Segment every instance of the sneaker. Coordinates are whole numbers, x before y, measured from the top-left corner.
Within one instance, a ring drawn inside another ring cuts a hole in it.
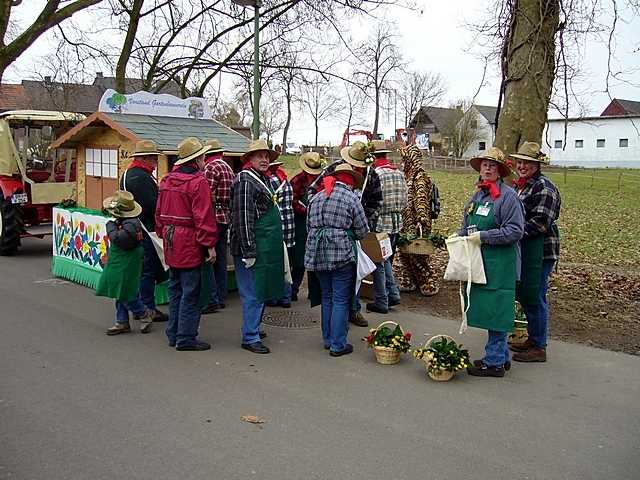
[[[330,356],[335,357],[339,357],[345,355],[351,354],[353,351],[353,345],[347,343],[343,349],[338,351],[330,351]]]
[[[211,345],[205,341],[196,340],[195,344],[180,345],[176,346],[176,351],[205,351],[211,349]]]
[[[281,300],[277,302],[277,305],[283,308],[287,308],[285,309],[291,308],[291,301]]]
[[[270,352],[269,348],[265,346],[261,341],[249,344],[241,344],[241,348],[242,348],[256,354],[269,354]]]
[[[515,352],[512,357],[514,361],[521,362],[546,362],[546,349],[538,347],[534,347],[525,351]]]
[[[217,304],[218,309],[222,309],[226,308],[226,304],[221,302]]]
[[[529,349],[537,347],[535,343],[528,338],[523,342],[518,344],[509,344],[508,347],[511,351],[516,352],[523,352],[529,350]]]
[[[153,322],[164,322],[168,321],[168,314],[165,313],[157,309],[153,309],[155,310],[152,310],[153,314]]]
[[[505,376],[505,366],[496,366],[492,367],[487,365],[481,360],[480,363],[472,362],[475,363],[467,368],[467,372],[469,375],[481,377],[496,377],[500,378]]]
[[[505,371],[509,371],[511,367],[511,363],[510,361],[506,361],[503,366]],[[475,367],[481,367],[483,363],[483,361],[481,360],[476,360],[472,362]]]
[[[135,319],[141,321],[140,332],[141,333],[145,334],[150,332],[152,328],[153,323],[153,319],[155,315],[154,311],[147,309],[142,316],[134,316]]]
[[[367,311],[383,314],[387,314],[389,310],[378,306],[374,303],[367,303],[366,306]]]
[[[278,304],[278,302],[274,300],[270,300],[265,302],[265,306],[272,307],[276,307]]]
[[[357,326],[362,327],[366,327],[369,325],[368,323],[361,313],[362,312],[350,312],[349,318],[349,322]]]
[[[216,303],[211,303],[202,308],[201,311],[202,314],[209,314],[216,313],[218,309],[218,304]]]
[[[116,323],[105,332],[107,336],[108,335],[111,336],[120,334],[125,333],[129,333],[131,332],[131,328],[129,323]]]

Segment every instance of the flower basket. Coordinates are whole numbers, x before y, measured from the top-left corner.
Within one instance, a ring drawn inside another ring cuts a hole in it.
[[[405,333],[400,325],[392,321],[385,321],[370,331],[370,335],[367,338],[368,346],[373,348],[377,363],[384,365],[388,365],[397,364],[400,360],[401,353],[406,353],[410,347],[409,341],[411,337],[411,333]],[[392,330],[387,325],[395,326]]]
[[[470,363],[468,351],[460,348],[456,343],[453,338],[447,335],[435,335],[426,341],[423,347],[415,350],[413,354],[415,358],[424,361],[427,375],[433,380],[443,382],[451,380],[455,375],[456,372],[468,367]]]
[[[508,339],[508,343],[512,345],[518,345],[523,343],[527,340],[528,336],[527,321],[524,312],[523,308],[517,300],[514,307],[515,313],[514,331],[509,335]]]
[[[418,230],[418,237],[414,238],[410,237],[406,237],[399,243],[398,248],[402,253],[414,255],[431,255],[435,253],[435,244],[427,237],[423,237],[422,229],[419,225]]]

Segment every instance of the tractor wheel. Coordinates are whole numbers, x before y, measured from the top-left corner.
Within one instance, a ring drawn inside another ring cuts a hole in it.
[[[10,200],[5,200],[0,195],[0,255],[12,255],[16,253],[20,244],[21,233],[23,224],[22,219],[22,213],[20,207],[15,205],[11,204]]]

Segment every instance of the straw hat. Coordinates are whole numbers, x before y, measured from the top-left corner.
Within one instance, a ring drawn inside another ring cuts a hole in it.
[[[370,143],[372,143],[374,150],[374,155],[390,153],[393,151],[389,149],[388,148],[386,142],[383,140],[374,140]]]
[[[351,165],[346,164],[342,163],[336,167],[334,171],[328,175],[334,175],[340,173],[346,173],[350,174],[353,178],[355,182],[355,188],[358,189],[362,186],[364,178],[361,174],[353,169]]]
[[[242,161],[245,162],[252,153],[262,151],[266,151],[269,155],[271,161],[275,160],[279,155],[276,151],[269,148],[266,140],[259,139],[251,142],[248,151],[242,155]]]
[[[203,146],[201,142],[195,137],[186,137],[178,146],[178,158],[174,165],[180,165],[188,162],[206,153],[211,149],[210,145]]]
[[[520,159],[524,160],[537,162],[541,164],[548,165],[550,162],[549,157],[540,151],[540,144],[533,142],[524,142],[518,149],[517,154],[510,154],[509,157]]]
[[[142,140],[135,143],[134,152],[129,155],[129,157],[159,155],[163,154],[158,150],[157,145],[154,141],[148,140]]]
[[[319,175],[322,171],[322,162],[320,154],[316,152],[304,152],[299,158],[299,164],[302,170],[307,173],[313,175]]]
[[[483,155],[478,156],[470,159],[470,164],[476,171],[480,172],[480,166],[483,160],[490,160],[498,163],[499,174],[501,178],[507,177],[512,174],[511,168],[506,164],[506,158],[504,154],[499,148],[495,147],[490,147],[487,152]]]
[[[217,139],[207,139],[204,144],[205,146],[209,146],[211,147],[207,153],[212,153],[223,152],[225,151],[224,147],[221,144]]]
[[[135,202],[133,195],[130,192],[121,190],[117,190],[113,196],[105,198],[103,202],[103,207],[106,212],[115,217],[122,218],[128,218],[137,217],[142,211],[141,205]]]
[[[342,148],[340,152],[341,157],[348,163],[356,167],[363,168],[367,166],[369,157],[368,149],[367,145],[360,141],[356,141],[353,145]]]

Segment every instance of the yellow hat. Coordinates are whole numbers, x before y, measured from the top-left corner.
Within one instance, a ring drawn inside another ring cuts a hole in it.
[[[262,139],[251,141],[248,151],[242,155],[243,162],[247,160],[254,152],[265,151],[269,154],[270,160],[273,161],[279,156],[278,152],[269,148],[266,140]]]
[[[178,159],[174,165],[180,165],[188,162],[206,153],[211,149],[210,145],[203,146],[201,142],[195,137],[188,137],[181,142],[178,146]]]
[[[302,170],[312,175],[319,175],[322,171],[322,160],[320,154],[316,152],[304,152],[299,158],[299,164]]]
[[[364,179],[362,175],[358,172],[354,170],[352,166],[347,164],[342,163],[336,167],[334,171],[328,175],[334,175],[338,173],[347,173],[351,175],[354,179],[356,188],[358,189],[362,186]]]
[[[157,145],[154,141],[148,140],[142,140],[135,143],[134,152],[129,155],[129,157],[143,156],[152,155],[160,155],[163,153],[158,150]]]
[[[223,146],[221,144],[217,139],[209,139],[204,142],[205,147],[207,145],[211,147],[209,151],[206,153],[211,153],[224,152],[225,150]]]
[[[103,207],[106,212],[115,217],[122,218],[138,217],[142,211],[141,206],[135,201],[133,196],[129,191],[117,190],[113,196],[105,198],[103,202]]]
[[[483,160],[490,160],[498,163],[499,175],[503,178],[513,174],[511,168],[507,165],[505,156],[503,152],[499,148],[495,147],[490,147],[487,152],[483,155],[476,156],[470,159],[470,164],[476,171],[480,172],[480,166]]]
[[[354,166],[362,168],[366,167],[370,160],[369,151],[367,145],[360,141],[356,141],[353,145],[342,148],[340,152],[341,157],[348,163]]]

